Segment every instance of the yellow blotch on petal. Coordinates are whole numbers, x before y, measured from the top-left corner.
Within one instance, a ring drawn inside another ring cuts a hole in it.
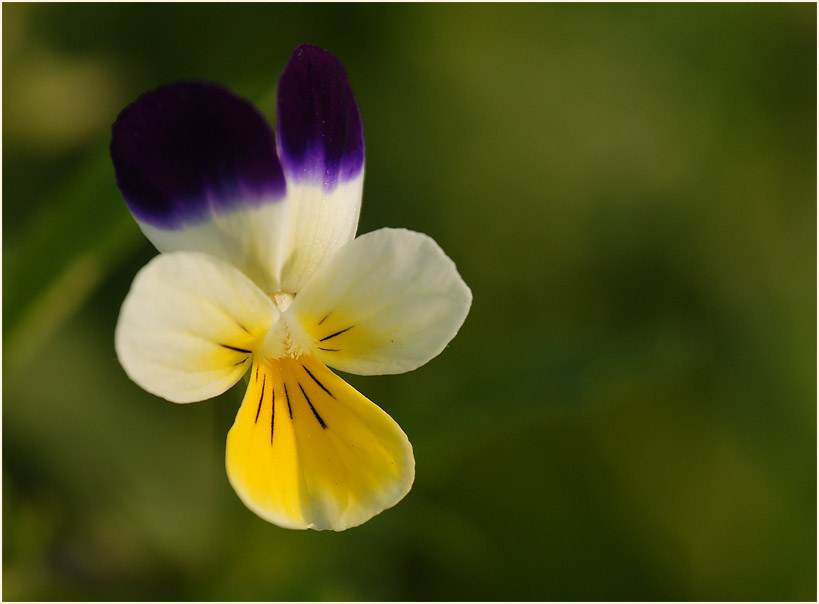
[[[226,464],[229,480],[243,502],[259,516],[282,527],[298,529],[341,530],[359,525],[402,499],[410,489],[414,478],[414,460],[411,446],[405,434],[392,418],[312,356],[254,361],[247,391],[227,440]]]
[[[390,338],[384,334],[383,330],[375,329],[370,321],[363,320],[351,309],[343,307],[336,307],[332,311],[317,313],[312,309],[300,309],[298,313],[298,324],[308,338],[313,351],[318,360],[332,367],[336,367],[340,360],[378,357],[377,352],[385,341],[389,342]]]

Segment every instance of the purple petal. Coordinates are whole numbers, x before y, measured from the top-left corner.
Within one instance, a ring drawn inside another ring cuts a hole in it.
[[[336,57],[327,51],[313,45],[302,45],[295,49],[279,81],[278,89],[277,134],[283,166],[289,177],[298,181],[310,181],[323,184],[325,190],[333,190],[338,183],[349,181],[361,173],[364,163],[364,146],[361,120],[357,104],[343,67]]]
[[[148,92],[121,112],[112,128],[111,152],[118,185],[133,215],[140,221],[164,229],[172,229],[207,219],[210,213],[226,211],[243,204],[257,204],[281,199],[285,193],[285,181],[277,155],[274,134],[264,118],[250,103],[220,86],[198,82],[180,82]]]

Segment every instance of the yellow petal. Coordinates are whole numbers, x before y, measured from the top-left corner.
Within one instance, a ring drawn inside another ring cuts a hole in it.
[[[311,356],[257,361],[251,371],[248,389],[227,440],[226,464],[229,480],[243,502],[262,518],[283,527],[297,529],[342,530],[361,524],[402,499],[410,489],[414,478],[414,460],[411,446],[405,434],[391,417]]]

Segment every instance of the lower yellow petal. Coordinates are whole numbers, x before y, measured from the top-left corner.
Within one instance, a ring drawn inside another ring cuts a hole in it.
[[[414,460],[411,446],[405,434],[392,418],[314,358],[304,357],[257,361],[251,371],[248,389],[227,440],[226,464],[229,480],[243,502],[259,516],[283,528],[343,530],[361,524],[402,499],[410,489],[414,478]]]

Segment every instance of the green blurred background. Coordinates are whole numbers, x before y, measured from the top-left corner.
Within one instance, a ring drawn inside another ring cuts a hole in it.
[[[39,600],[789,600],[816,600],[816,6],[812,4],[514,5],[4,4],[3,28],[3,599]],[[116,188],[107,149],[111,121],[138,94],[171,80],[195,78],[224,83],[274,116],[275,83],[293,48],[304,41],[327,47],[343,61],[360,103],[367,146],[367,175],[360,233],[391,225],[431,234],[451,256],[474,293],[473,309],[459,335],[440,357],[410,375],[348,379],[401,423],[414,445],[418,465],[415,487],[403,502],[363,526],[343,533],[292,532],[265,523],[241,505],[224,476],[224,441],[242,394],[238,389],[200,405],[176,406],[143,392],[123,374],[112,347],[117,313],[135,272],[156,253],[136,228]]]

